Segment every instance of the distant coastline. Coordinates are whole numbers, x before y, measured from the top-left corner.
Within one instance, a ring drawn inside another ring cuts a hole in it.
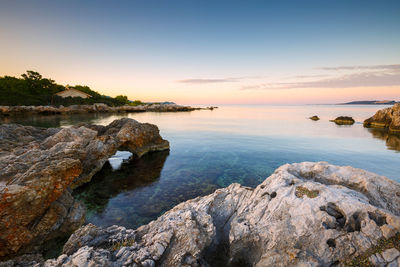
[[[338,103],[338,105],[392,105],[400,102],[393,100],[367,100],[363,101],[353,101],[345,103]]]

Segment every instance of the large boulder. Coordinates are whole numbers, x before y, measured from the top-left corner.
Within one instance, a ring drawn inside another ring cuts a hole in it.
[[[332,266],[355,265],[368,262],[383,266],[390,263],[394,267],[400,260],[400,184],[381,176],[351,167],[339,167],[322,162],[318,163],[305,162],[296,164],[287,164],[279,168],[255,189],[233,184],[204,197],[200,197],[181,203],[154,221],[135,230],[117,226],[102,228],[89,224],[78,229],[70,238],[64,247],[64,253],[59,258],[45,261],[44,266],[217,266]]]
[[[400,133],[400,103],[398,103],[389,108],[387,108],[377,111],[376,114],[364,121],[364,126],[366,127],[377,128],[385,128],[394,133]]]
[[[92,177],[118,149],[128,150],[139,157],[150,151],[164,150],[169,148],[169,142],[162,139],[156,126],[147,123],[143,124],[131,119],[121,119],[113,122],[107,126],[85,125],[62,129],[58,128],[50,129],[32,127],[13,124],[0,125],[0,257],[30,251],[36,246],[47,240],[70,233],[81,225],[84,219],[84,207],[71,196],[71,189],[89,181]]]

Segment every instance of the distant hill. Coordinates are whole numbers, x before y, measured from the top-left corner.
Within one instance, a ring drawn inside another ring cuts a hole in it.
[[[171,105],[176,105],[176,103],[174,102],[167,101],[163,102],[145,102],[145,104],[156,104]]]
[[[374,100],[370,101],[355,101],[344,103],[339,103],[342,105],[366,105],[364,104],[371,105],[392,105],[400,102],[397,102],[393,100]]]

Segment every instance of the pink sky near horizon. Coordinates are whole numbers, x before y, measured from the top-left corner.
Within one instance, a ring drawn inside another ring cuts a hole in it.
[[[220,104],[332,104],[363,100],[393,100],[400,101],[400,86],[349,87],[347,88],[307,88],[273,89],[268,90],[264,89],[242,90],[239,82],[225,83],[185,84],[178,81],[176,77],[155,76],[151,78],[151,74],[147,77],[142,75],[140,79],[129,77],[125,79],[121,75],[114,78],[101,76],[95,72],[89,73],[76,72],[55,74],[50,71],[40,72],[45,77],[53,79],[58,83],[65,85],[89,85],[91,89],[103,94],[114,97],[117,95],[127,95],[130,100],[141,100],[147,102],[170,101],[180,104],[201,104],[205,105]],[[7,72],[0,67],[0,76],[11,76],[20,77],[21,71]]]
[[[155,96],[153,97],[143,94],[143,97],[139,98],[145,101],[162,101],[166,99],[181,104],[203,104],[207,105],[216,104],[288,104],[292,105],[299,104],[333,104],[364,100],[393,100],[400,101],[400,86],[391,86],[389,87],[375,87],[339,88],[304,88],[290,89],[271,91],[262,90],[254,91],[245,91],[235,90],[224,93],[214,93],[210,92],[204,93],[201,92],[188,94],[178,94],[171,98],[169,94]]]

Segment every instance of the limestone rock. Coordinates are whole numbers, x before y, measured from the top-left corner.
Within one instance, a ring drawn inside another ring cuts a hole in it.
[[[34,246],[52,238],[72,232],[83,223],[84,215],[84,207],[72,198],[70,189],[88,181],[119,148],[127,149],[138,157],[150,151],[164,150],[169,148],[169,142],[162,139],[156,126],[147,123],[143,124],[131,119],[121,119],[113,122],[107,126],[85,125],[61,129],[48,129],[17,125],[0,125],[0,257],[20,252],[29,251]]]
[[[381,253],[383,258],[386,262],[390,262],[395,260],[396,258],[400,256],[400,252],[396,249],[395,248],[391,248],[386,250]]]
[[[109,266],[284,266],[343,266],[345,262],[362,255],[371,261],[380,262],[385,265],[395,257],[395,253],[386,252],[385,256],[363,255],[385,238],[382,227],[388,227],[400,233],[400,184],[381,176],[351,167],[339,167],[322,162],[318,163],[305,162],[303,163],[283,165],[255,189],[233,184],[226,188],[216,190],[213,194],[193,199],[178,205],[154,221],[135,230],[114,226],[105,229],[90,225],[83,226],[74,233],[64,247],[64,254],[57,259],[47,261],[44,266],[70,266],[71,262],[78,261],[82,264],[100,261]],[[300,186],[302,194],[295,194]]]
[[[400,103],[398,103],[389,108],[387,108],[377,111],[375,115],[374,115],[370,118],[364,121],[364,127],[379,128],[386,128],[391,132],[396,133],[400,133]]]

